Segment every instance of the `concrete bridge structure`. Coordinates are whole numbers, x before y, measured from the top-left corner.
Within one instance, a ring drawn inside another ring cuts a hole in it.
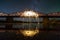
[[[22,14],[18,12],[9,14],[1,13],[0,12],[0,17],[4,18],[5,16],[6,20],[7,21],[4,21],[0,20],[0,23],[2,23],[6,25],[6,27],[4,28],[0,28],[1,29],[14,29],[12,27],[13,23],[19,23],[19,21],[14,21],[13,18],[24,18],[20,15]],[[60,18],[60,12],[54,12],[56,13],[51,13],[47,14],[39,13],[39,18],[43,18],[43,24],[44,28],[49,27],[49,22],[50,24],[49,18]],[[20,21],[20,23],[21,23],[21,22]]]

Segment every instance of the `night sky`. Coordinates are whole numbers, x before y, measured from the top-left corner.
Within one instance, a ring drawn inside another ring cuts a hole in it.
[[[21,11],[27,9],[35,10],[35,11],[47,13],[52,12],[60,12],[60,0],[0,0],[0,11],[2,12],[4,12],[8,13]]]

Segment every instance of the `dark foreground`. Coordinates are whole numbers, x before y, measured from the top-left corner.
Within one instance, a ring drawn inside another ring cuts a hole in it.
[[[50,32],[44,31],[39,31],[41,32],[33,37],[24,37],[24,36],[20,34],[16,34],[15,32],[0,32],[0,40],[60,40],[60,32],[58,31],[48,31]]]

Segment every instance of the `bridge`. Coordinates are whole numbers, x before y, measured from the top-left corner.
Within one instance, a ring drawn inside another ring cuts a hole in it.
[[[17,29],[15,28],[16,29],[12,28],[12,26],[15,22],[17,24],[18,23],[22,23],[22,21],[14,21],[13,18],[20,18],[24,18],[24,16],[22,17],[21,14],[23,13],[17,12],[15,13],[8,14],[2,13],[0,13],[0,19],[1,17],[4,18],[5,16],[6,20],[7,21],[4,21],[0,20],[0,24],[3,23],[1,24],[5,24],[6,27],[4,28],[0,28],[1,29],[6,30],[15,29],[13,30]],[[53,13],[46,14],[42,13],[37,13],[39,14],[38,18],[43,18],[43,22],[39,22],[42,23],[43,23],[44,28],[48,28],[49,27],[49,23],[51,23],[49,19],[50,18],[60,18],[60,12],[57,12]],[[31,22],[34,23],[38,23],[36,22]],[[25,23],[27,23],[26,21]],[[60,24],[60,23],[59,22],[59,24]]]

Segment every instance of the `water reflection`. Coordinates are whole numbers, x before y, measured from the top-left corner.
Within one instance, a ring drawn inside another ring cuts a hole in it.
[[[43,20],[43,18],[13,18],[14,21],[20,21],[31,22],[39,22],[37,21],[42,22]]]
[[[36,27],[39,28],[43,28],[43,24],[39,23],[23,23],[19,24],[13,24],[13,28],[19,28],[30,29],[28,28],[33,29],[31,28],[35,29]]]
[[[20,31],[23,35],[28,37],[32,37],[40,32],[38,31],[40,30],[36,29],[34,30],[20,30]]]

